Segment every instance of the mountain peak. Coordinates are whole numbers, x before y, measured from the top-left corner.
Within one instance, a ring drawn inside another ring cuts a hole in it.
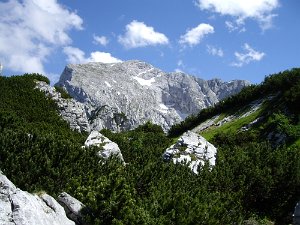
[[[124,61],[126,62],[106,64],[102,63],[72,64],[68,65],[63,72],[57,85],[62,87],[75,99],[85,104],[88,117],[93,119],[90,120],[92,128],[99,130],[103,128],[108,128],[114,130],[123,130],[132,129],[148,121],[161,125],[166,132],[172,125],[181,121],[189,115],[197,113],[200,110],[216,103],[221,99],[237,92],[247,84],[243,81],[234,81],[234,85],[220,81],[208,81],[183,73],[166,73],[148,63],[137,60]],[[123,114],[122,118],[118,117]]]

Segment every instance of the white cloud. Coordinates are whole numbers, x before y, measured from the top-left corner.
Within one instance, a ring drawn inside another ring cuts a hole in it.
[[[197,27],[187,30],[187,32],[183,35],[180,38],[179,43],[182,45],[186,45],[186,44],[192,47],[200,43],[201,41],[204,37],[205,36],[211,33],[214,33],[214,29],[211,25],[203,23],[202,23],[197,26]]]
[[[210,45],[207,45],[207,51],[210,55],[222,57],[224,56],[224,53],[222,49],[220,48],[215,47]]]
[[[121,60],[114,57],[109,53],[96,51],[97,52],[92,52],[90,57],[89,60],[90,61],[94,62],[111,63],[115,63],[122,62]]]
[[[179,59],[177,62],[177,69],[176,67],[174,71],[177,72],[183,72],[183,69],[184,71],[186,67],[183,61],[184,60]]]
[[[255,20],[259,22],[260,27],[264,30],[270,28],[272,25],[272,18],[277,15],[272,13],[272,11],[279,7],[279,0],[220,0],[197,0],[196,5],[202,10],[208,10],[223,15],[227,15],[232,16],[236,18],[236,24],[240,26],[244,21],[246,19],[250,18]]]
[[[183,73],[183,71],[181,69],[177,68],[173,71],[179,73]]]
[[[226,27],[229,31],[230,32],[237,31],[237,29],[239,33],[245,32],[246,30],[246,28],[244,26],[244,22],[238,21],[225,21],[225,25]]]
[[[139,22],[135,20],[130,23],[126,25],[126,31],[124,35],[118,37],[118,41],[126,48],[134,48],[143,47],[151,45],[153,46],[156,45],[164,45],[169,43],[169,41],[167,37],[162,33],[156,32],[153,27],[145,25],[143,22]]]
[[[86,63],[87,61],[87,59],[85,57],[85,53],[81,50],[78,48],[73,47],[69,46],[65,47],[64,47],[63,51],[67,56],[67,60],[68,62],[73,64]]]
[[[72,29],[82,29],[82,19],[75,13],[71,12],[55,1],[57,0],[24,0],[20,1],[14,0],[10,0],[6,2],[0,2],[0,31],[0,61],[10,70],[18,72],[37,72],[45,74],[44,64],[54,48],[71,43],[71,39],[68,34],[68,31]]]
[[[94,43],[97,44],[104,46],[106,46],[109,42],[110,41],[106,38],[108,37],[102,36],[93,35]]]
[[[263,52],[259,52],[253,49],[249,44],[245,43],[243,47],[244,51],[244,53],[235,52],[234,54],[236,58],[236,62],[234,62],[231,64],[232,66],[241,67],[246,64],[248,64],[253,61],[258,61],[262,60],[262,59],[265,55],[265,53]]]
[[[67,60],[69,63],[76,64],[91,62],[113,63],[122,62],[121,60],[114,57],[109,53],[96,51],[91,53],[90,56],[91,57],[86,58],[85,55],[85,51],[84,53],[81,49],[74,47],[68,46],[64,48],[63,51],[67,56]]]
[[[181,67],[184,66],[183,61],[182,60],[178,60],[177,65],[177,66]]]

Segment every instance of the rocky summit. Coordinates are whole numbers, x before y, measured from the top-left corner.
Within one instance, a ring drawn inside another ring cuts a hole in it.
[[[161,125],[166,132],[172,125],[181,121],[189,115],[197,113],[202,109],[213,105],[221,99],[238,92],[245,86],[249,84],[247,81],[237,80],[226,82],[216,79],[207,81],[181,72],[166,73],[142,61],[125,61],[127,62],[105,64],[101,63],[73,64],[66,66],[57,85],[64,88],[74,99],[84,104],[91,130],[99,130],[105,128],[115,131],[119,131],[132,129],[148,121]]]

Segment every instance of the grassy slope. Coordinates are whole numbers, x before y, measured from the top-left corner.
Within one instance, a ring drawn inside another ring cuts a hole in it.
[[[253,121],[259,117],[262,111],[263,110],[259,110],[249,115],[249,116],[237,119],[234,120],[224,124],[224,125],[217,127],[213,126],[204,131],[203,131],[199,133],[209,141],[211,141],[214,136],[219,133],[232,133],[232,134],[240,132],[240,129],[244,126],[248,124]]]

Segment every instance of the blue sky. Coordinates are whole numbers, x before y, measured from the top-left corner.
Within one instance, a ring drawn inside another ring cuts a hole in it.
[[[92,61],[109,62],[115,62],[135,59],[145,61],[167,72],[182,71],[205,79],[220,78],[226,81],[234,79],[245,79],[255,83],[261,82],[266,75],[295,67],[300,67],[300,0],[162,0],[58,0],[0,0],[0,62],[4,65],[3,75],[22,74],[26,72],[38,72],[47,75],[53,83],[58,79],[67,63],[84,63]]]

